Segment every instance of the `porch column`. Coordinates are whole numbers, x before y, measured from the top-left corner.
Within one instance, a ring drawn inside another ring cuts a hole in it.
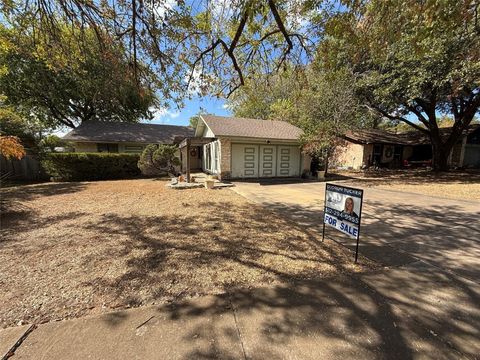
[[[186,177],[187,183],[190,183],[190,140],[188,137],[186,140],[186,168],[187,166],[186,173]]]

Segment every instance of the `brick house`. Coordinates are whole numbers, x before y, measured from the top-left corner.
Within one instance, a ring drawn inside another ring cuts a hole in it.
[[[204,172],[217,175],[223,179],[261,178],[276,177],[298,177],[310,170],[310,158],[302,154],[300,140],[302,130],[295,126],[283,121],[276,121],[206,115],[201,115],[195,130],[194,136],[186,139],[180,144],[182,165],[182,171],[192,170],[199,167]]]
[[[372,129],[370,130],[361,130],[348,132],[343,138],[343,143],[338,149],[332,160],[332,165],[339,168],[361,169],[376,165],[380,167],[397,168],[418,164],[427,164],[432,158],[432,152],[430,140],[426,135],[418,131],[413,131],[397,134],[384,130]],[[449,159],[450,167],[480,168],[480,124],[474,124],[467,129],[453,149]],[[442,128],[441,131],[445,137],[451,128]]]

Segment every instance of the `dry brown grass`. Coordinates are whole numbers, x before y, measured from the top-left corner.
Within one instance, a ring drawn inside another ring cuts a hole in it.
[[[480,200],[480,172],[476,171],[455,171],[435,174],[434,172],[423,169],[411,169],[407,170],[391,171],[386,170],[365,172],[342,172],[338,175],[354,178],[353,182],[357,185],[368,187],[376,187],[389,190],[393,190],[454,199],[467,200]]]
[[[300,279],[332,276],[340,272],[361,271],[375,266],[365,259],[362,266],[353,266],[351,253],[339,245],[329,242],[321,244],[317,235],[264,208],[250,204],[242,197],[227,189],[210,191],[203,189],[177,191],[166,188],[164,181],[146,180],[132,180],[89,183],[54,183],[17,187],[2,190],[2,196],[13,201],[11,211],[4,214],[1,231],[0,252],[0,318],[1,328],[21,322],[41,322],[61,318],[75,317],[120,308],[223,292],[232,286],[245,288]]]

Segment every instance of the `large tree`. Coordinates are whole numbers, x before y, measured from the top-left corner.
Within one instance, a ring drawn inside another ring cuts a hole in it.
[[[103,43],[103,34],[108,33],[113,40],[129,51],[135,77],[142,78],[146,72],[140,66],[144,63],[156,76],[155,83],[163,99],[180,101],[183,96],[191,94],[192,84],[205,83],[215,86],[214,91],[227,96],[231,94],[257,73],[271,73],[277,71],[287,62],[306,63],[315,45],[307,19],[316,14],[312,12],[322,1],[269,0],[261,1],[244,0],[196,1],[147,0],[77,1],[62,0],[30,1],[24,0],[10,1],[4,0],[3,18],[9,20],[15,27],[40,37],[55,37],[58,32],[59,23],[74,24],[82,29],[90,29],[96,33],[99,43]],[[77,36],[77,41],[82,42],[83,36]],[[203,90],[208,87],[200,86]]]
[[[0,90],[3,95],[2,105],[15,107],[24,113],[33,116],[47,126],[53,128],[61,126],[75,127],[82,122],[92,120],[133,122],[151,116],[150,108],[156,102],[153,90],[146,84],[135,80],[132,68],[122,48],[108,41],[108,35],[104,35],[104,45],[99,47],[94,30],[83,32],[84,40],[80,43],[75,40],[79,32],[77,28],[61,26],[56,37],[36,39],[19,31],[3,28],[0,35],[3,46],[0,53],[0,57],[3,69],[0,75]]]
[[[327,35],[320,48],[328,70],[346,67],[352,70],[357,79],[355,84],[358,95],[364,104],[388,119],[405,123],[428,136],[431,140],[434,160],[434,170],[444,170],[448,169],[448,159],[453,147],[459,140],[461,135],[472,121],[480,106],[480,21],[479,17],[480,7],[479,2],[467,0],[395,1],[373,0],[365,2],[355,2],[345,11],[332,17],[327,24]],[[443,113],[451,115],[454,121],[450,132],[441,131],[439,121]]]

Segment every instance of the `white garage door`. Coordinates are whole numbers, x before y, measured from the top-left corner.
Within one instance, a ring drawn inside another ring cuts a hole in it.
[[[297,146],[274,145],[238,144],[232,144],[232,178],[239,178],[277,177],[294,177],[300,175],[300,150]]]

